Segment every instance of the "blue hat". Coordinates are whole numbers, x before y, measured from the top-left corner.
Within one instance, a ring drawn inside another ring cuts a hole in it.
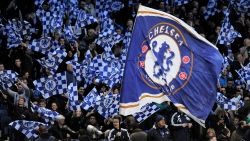
[[[165,119],[164,116],[160,115],[157,115],[155,119],[155,121],[156,123],[160,121]]]

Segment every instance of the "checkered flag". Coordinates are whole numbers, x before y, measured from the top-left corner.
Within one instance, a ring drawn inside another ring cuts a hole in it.
[[[18,120],[16,120],[12,122],[8,125],[11,127],[19,131],[25,135],[28,139],[34,139],[38,137],[38,133],[36,129],[39,129],[39,126],[42,125],[46,126],[45,124],[40,122],[34,121]]]
[[[35,38],[29,46],[28,44],[28,48],[29,48],[34,51],[39,52],[43,54],[47,55],[52,52],[61,47],[59,43],[60,42],[52,41],[50,37],[43,37],[45,38],[36,39]]]
[[[217,0],[209,0],[207,6],[206,10],[204,12],[204,19],[208,20],[207,19],[211,16],[214,16],[217,10]]]
[[[136,113],[133,115],[138,122],[140,123],[142,122],[158,111],[161,109],[159,108],[158,108],[156,104],[152,103],[149,103],[145,105],[141,108],[140,112]]]
[[[43,78],[41,78],[37,80],[33,81],[33,83],[36,88],[36,90],[40,91],[44,98],[49,98],[49,97],[54,95],[66,93],[67,91],[67,81],[66,72],[61,72],[63,73],[58,73],[52,76],[51,74],[50,76]]]
[[[111,10],[115,12],[120,11],[124,6],[124,5],[121,0],[113,0],[111,6]]]
[[[76,37],[72,28],[73,27],[69,25],[65,25],[64,30],[63,28],[64,36],[68,41],[75,40],[78,38]]]
[[[250,62],[248,65],[238,70],[236,70],[236,73],[239,75],[240,79],[241,82],[246,84],[249,91],[250,85]]]
[[[57,49],[59,50],[55,50],[53,53],[49,53],[48,56],[44,57],[45,58],[37,59],[37,60],[40,64],[42,67],[46,68],[53,74],[55,74],[60,64],[67,55],[67,53],[63,50]]]
[[[120,95],[118,94],[110,94],[112,95],[101,96],[101,100],[95,102],[97,103],[94,105],[94,109],[102,116],[105,118],[111,117],[115,115],[118,115],[119,113],[119,107]]]
[[[78,12],[75,26],[76,29],[85,27],[86,26],[97,22],[97,19],[91,15],[86,13],[84,10],[80,10],[79,8]]]
[[[51,121],[55,121],[57,116],[61,114],[57,113],[59,112],[53,111],[44,107],[40,107],[31,103],[32,108],[31,106],[33,112],[37,112],[40,116],[40,117],[44,119],[46,123],[49,123]]]
[[[45,37],[49,36],[49,34],[51,30],[51,23],[53,16],[52,14],[54,14],[50,11],[44,11],[43,9],[39,8],[36,12],[37,17],[38,17],[42,24],[43,37]]]
[[[234,8],[234,10],[235,8],[238,14],[241,13],[248,13],[249,15],[250,9],[250,1],[248,0],[231,0],[230,3]]]
[[[6,89],[11,87],[15,82],[16,80],[17,82],[18,76],[19,75],[15,72],[11,70],[2,70],[4,71],[0,71],[0,83],[3,89]]]
[[[22,42],[23,38],[22,40],[20,33],[22,29],[22,25],[20,21],[14,20],[10,21],[9,20],[5,27],[5,29],[3,33],[3,35],[6,35],[7,37],[7,48],[15,48],[19,46]]]
[[[95,103],[101,99],[100,96],[95,87],[94,87],[83,100],[81,104],[81,106],[84,110],[88,110],[92,107],[94,107]]]
[[[222,94],[218,92],[217,95],[217,103],[222,109],[229,110],[237,110],[241,107],[245,105],[244,104],[242,100],[240,100],[237,102],[231,100],[226,97]]]
[[[88,67],[87,74],[88,74],[87,77],[89,77],[84,79],[88,81],[86,82],[92,83],[92,80],[97,76],[95,75],[99,74],[100,70],[103,70],[104,64],[103,60],[103,56],[100,54],[96,56],[95,56],[91,61]]]
[[[69,99],[68,98],[69,109],[72,111],[79,109],[80,109],[80,104],[78,100],[78,94],[77,83],[75,82],[71,82],[73,83],[70,83],[68,87]]]
[[[233,41],[234,43],[234,39],[238,37],[242,37],[240,33],[234,30],[234,29],[229,20],[229,11],[227,11],[227,12],[224,19],[220,32],[218,38],[218,42],[219,44],[230,45]]]
[[[112,0],[96,0],[96,4],[95,7],[97,15],[97,17],[101,17],[101,13],[104,11],[106,11],[110,12],[111,10]]]
[[[76,78],[77,81],[82,81],[83,75],[83,66],[82,65],[78,63],[78,57],[76,52],[73,57],[73,60],[67,61],[66,64],[71,64],[73,68],[73,74]]]
[[[21,34],[22,37],[28,40],[31,40],[31,36],[34,32],[35,34],[35,28],[33,28],[31,24],[27,21],[23,21],[23,29],[22,29],[20,34]]]
[[[180,6],[188,3],[190,1],[188,0],[175,0],[175,4],[176,6]]]

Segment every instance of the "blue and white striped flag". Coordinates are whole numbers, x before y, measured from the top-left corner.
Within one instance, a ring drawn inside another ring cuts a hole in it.
[[[25,135],[28,139],[34,139],[38,137],[38,133],[37,129],[39,129],[39,126],[42,125],[47,126],[43,123],[34,121],[18,120],[16,120],[12,122],[8,125],[11,127],[19,131]]]
[[[149,103],[145,105],[141,108],[140,112],[136,113],[133,115],[138,122],[140,123],[142,122],[158,111],[161,109],[159,108],[158,108],[156,104],[152,103]]]
[[[0,71],[0,84],[4,90],[5,89],[6,89],[12,86],[18,78],[18,74],[12,70],[2,70],[4,71]]]
[[[67,53],[63,50],[58,49],[56,50],[52,53],[49,53],[48,56],[44,57],[45,58],[37,59],[37,60],[40,64],[43,67],[47,69],[53,74],[55,74],[60,64],[67,55]]]
[[[75,82],[73,82],[69,84],[68,89],[69,96],[68,99],[68,105],[70,110],[72,111],[80,109],[80,104],[78,100],[78,94],[77,83]]]
[[[61,44],[60,46],[59,42],[55,41],[52,41],[50,37],[43,37],[45,38],[35,39],[34,39],[30,45],[27,47],[34,51],[39,52],[43,54],[48,55],[48,54],[53,52],[57,49],[61,48]]]
[[[225,96],[222,94],[218,92],[217,95],[217,101],[216,101],[219,106],[223,109],[228,110],[237,110],[244,105],[243,101],[241,100],[237,102],[233,101],[229,99]]]
[[[234,30],[234,29],[229,20],[229,11],[227,11],[227,12],[224,19],[220,32],[218,36],[218,42],[219,44],[230,45],[233,41],[234,43],[234,39],[238,37],[242,37],[240,33]]]
[[[217,0],[209,0],[207,6],[206,10],[204,12],[204,19],[208,20],[207,19],[211,16],[214,16],[217,10]]]
[[[37,80],[33,81],[33,83],[36,88],[36,90],[40,91],[44,98],[47,98],[54,95],[66,93],[67,91],[67,81],[66,72],[61,72],[63,73],[58,73],[52,76],[51,74],[50,76],[43,78],[41,78]]]
[[[96,102],[94,106],[95,110],[102,116],[105,118],[111,117],[115,115],[118,115],[119,113],[119,106],[120,98],[120,94],[110,94],[112,95],[101,96],[101,100],[97,101]]]
[[[36,105],[35,106],[32,102],[31,107],[32,105],[32,111],[37,112],[40,116],[40,117],[44,119],[46,123],[49,123],[51,121],[55,121],[57,116],[61,114],[57,113],[59,112],[53,111],[44,107],[40,107]]]
[[[84,110],[88,110],[92,107],[94,107],[95,103],[101,99],[100,96],[95,87],[94,87],[83,100],[81,104],[81,106]]]

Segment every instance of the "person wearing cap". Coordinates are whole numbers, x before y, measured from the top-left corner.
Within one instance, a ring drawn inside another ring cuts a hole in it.
[[[172,141],[170,132],[168,128],[168,124],[167,126],[165,119],[162,115],[157,115],[156,117],[154,126],[148,131],[147,136],[147,141]]]

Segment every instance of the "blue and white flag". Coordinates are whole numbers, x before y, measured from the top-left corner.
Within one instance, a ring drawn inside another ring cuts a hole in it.
[[[66,93],[67,91],[67,81],[66,72],[61,72],[63,73],[58,73],[54,75],[51,75],[47,77],[38,79],[38,80],[33,81],[33,83],[36,88],[36,90],[40,91],[43,97],[45,98],[49,98],[49,97],[54,95]]]
[[[236,8],[237,13],[248,13],[249,15],[250,9],[250,1],[248,0],[230,0],[230,4],[234,7],[235,10]]]
[[[95,7],[97,15],[97,17],[101,18],[99,17],[101,17],[101,13],[105,11],[110,12],[111,10],[112,0],[96,0],[96,4]]]
[[[152,103],[149,103],[145,105],[140,109],[140,112],[136,113],[133,115],[138,122],[140,123],[142,122],[158,111],[160,110],[159,106],[158,108],[156,104]]]
[[[52,41],[50,37],[43,37],[45,38],[35,39],[34,39],[30,45],[27,47],[34,51],[39,52],[43,54],[48,55],[48,54],[53,52],[57,49],[61,48],[60,44],[58,44],[60,43],[56,41]]]
[[[69,110],[74,111],[80,109],[80,104],[78,100],[78,94],[77,83],[75,82],[73,82],[69,84],[68,89],[69,96],[68,98],[68,102]]]
[[[34,139],[38,137],[38,133],[37,129],[39,129],[39,126],[42,125],[47,126],[43,123],[34,121],[18,120],[16,120],[12,122],[8,125],[11,127],[19,131],[25,135],[28,139]]]
[[[217,101],[216,101],[217,103],[222,109],[227,110],[237,110],[242,107],[244,106],[244,104],[242,100],[236,101],[238,102],[232,101],[233,100],[227,98],[227,97],[222,94],[218,92],[217,95]]]
[[[18,78],[18,74],[12,70],[2,70],[4,71],[0,71],[0,84],[3,89],[6,89],[12,86]]]
[[[87,14],[84,10],[80,10],[79,8],[77,17],[76,21],[75,26],[76,29],[75,30],[79,29],[77,28],[82,28],[86,26],[97,22],[97,19],[93,16],[89,14]]]
[[[84,96],[83,102],[82,100],[81,106],[84,110],[88,110],[92,107],[94,107],[95,103],[101,99],[100,96],[95,87],[88,93],[88,94],[85,98]]]
[[[102,116],[105,118],[112,117],[119,114],[119,108],[120,94],[110,94],[112,95],[101,96],[101,99],[97,101],[96,102],[94,106],[95,110]]]
[[[53,111],[44,107],[40,107],[36,105],[35,106],[32,102],[31,107],[32,105],[32,111],[37,112],[40,116],[40,117],[44,119],[46,123],[49,123],[51,121],[55,121],[57,116],[61,114],[57,113],[59,112]]]
[[[225,15],[225,16],[220,32],[218,36],[218,43],[220,44],[229,45],[234,42],[235,38],[240,37],[242,37],[240,33],[235,30],[234,29],[230,22],[229,17],[229,11],[228,10],[226,14]]]
[[[48,56],[40,59],[37,59],[37,60],[40,64],[43,67],[47,69],[53,74],[55,74],[59,66],[63,60],[67,55],[67,53],[63,50],[58,49],[53,52],[48,54]]]
[[[7,37],[7,48],[13,48],[17,47],[21,44],[23,39],[22,40],[20,32],[22,31],[22,23],[20,21],[12,20],[13,21],[8,21],[8,22],[5,27],[5,29],[3,33],[3,35],[6,35]]]
[[[246,84],[248,90],[250,90],[250,62],[249,64],[242,68],[238,70],[236,70],[236,72],[239,76],[240,78],[240,82]]]
[[[204,12],[204,19],[206,19],[206,21],[209,17],[214,16],[217,10],[217,0],[209,0],[207,6],[206,10]]]
[[[71,64],[73,68],[73,74],[76,78],[77,81],[83,81],[81,80],[85,77],[82,76],[84,75],[83,72],[84,74],[83,70],[84,68],[82,67],[84,66],[78,63],[78,57],[76,52],[73,57],[73,60],[67,61],[66,64]]]
[[[178,6],[186,4],[190,1],[188,0],[175,0],[175,5]]]
[[[171,101],[179,109],[188,115],[203,126],[216,100],[217,86],[217,82],[222,66],[223,58],[216,47],[199,34],[190,26],[181,20],[169,14],[143,6],[140,6],[138,10],[130,47],[128,53],[122,85],[120,109],[120,114],[125,115],[125,116],[139,112],[142,107],[148,103],[161,103],[165,101]]]

